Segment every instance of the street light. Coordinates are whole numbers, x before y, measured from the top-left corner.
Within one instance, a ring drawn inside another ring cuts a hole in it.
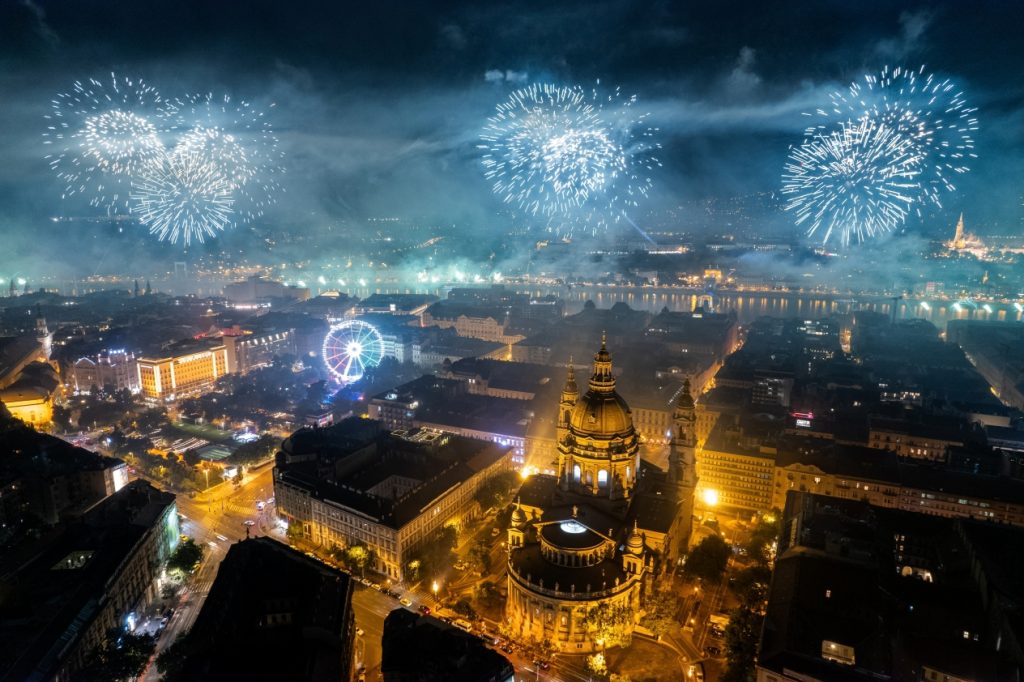
[[[437,580],[432,581],[432,591],[434,596],[435,602],[435,606],[438,602],[438,598],[439,584]]]

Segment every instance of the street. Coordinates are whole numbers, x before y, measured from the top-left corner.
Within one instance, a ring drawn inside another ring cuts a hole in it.
[[[246,477],[240,486],[225,482],[191,498],[183,493],[177,496],[178,511],[182,518],[181,533],[192,538],[203,547],[204,554],[199,566],[181,591],[172,616],[158,638],[154,657],[171,645],[191,627],[199,613],[215,578],[220,564],[232,543],[250,536],[271,535],[274,528],[273,506],[268,504],[262,511],[257,510],[257,501],[265,501],[273,495],[272,466],[268,465]],[[160,678],[155,665],[150,665],[142,679],[154,682]],[[245,525],[245,521],[252,521],[252,526]],[[282,539],[280,532],[276,537]]]

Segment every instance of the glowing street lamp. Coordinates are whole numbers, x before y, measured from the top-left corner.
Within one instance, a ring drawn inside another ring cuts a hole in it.
[[[432,590],[436,605],[438,602],[439,583],[435,579],[432,583]]]
[[[705,504],[710,507],[718,506],[719,501],[719,494],[717,490],[709,488],[705,488],[702,493],[702,499]]]

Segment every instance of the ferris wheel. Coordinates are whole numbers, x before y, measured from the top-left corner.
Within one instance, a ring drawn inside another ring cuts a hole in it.
[[[345,384],[360,380],[367,368],[378,366],[383,357],[383,340],[379,331],[372,325],[360,320],[347,320],[331,327],[323,342],[322,355],[328,369],[338,382]]]

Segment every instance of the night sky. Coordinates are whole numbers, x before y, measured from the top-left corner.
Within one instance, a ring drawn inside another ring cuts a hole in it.
[[[1024,184],[1024,37],[1024,4],[1017,2],[890,3],[886,2],[724,3],[617,1],[498,3],[210,1],[126,2],[122,0],[44,2],[0,1],[0,223],[0,272],[27,272],[47,262],[49,249],[125,247],[147,235],[108,235],[105,227],[76,226],[72,235],[51,216],[88,213],[60,202],[61,185],[43,160],[42,134],[51,99],[78,80],[115,73],[142,78],[168,98],[195,92],[225,93],[272,108],[287,170],[284,195],[264,221],[316,233],[341,220],[354,224],[384,215],[438,222],[477,234],[507,230],[509,219],[481,173],[476,143],[485,120],[512,89],[533,82],[616,85],[637,96],[661,134],[663,164],[644,209],[656,210],[705,199],[776,192],[789,145],[799,143],[807,119],[800,114],[826,103],[828,93],[888,64],[919,66],[956,81],[978,113],[977,159],[936,216],[907,222],[908,233],[944,233],[961,210],[978,232],[1004,234],[1022,231]],[[152,254],[168,258],[181,249],[160,244]],[[230,239],[245,239],[248,227]]]

